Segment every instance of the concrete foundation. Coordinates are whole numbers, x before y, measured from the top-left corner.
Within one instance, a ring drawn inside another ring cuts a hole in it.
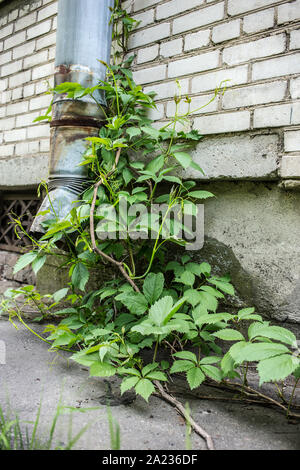
[[[257,310],[265,316],[281,321],[300,323],[300,248],[299,244],[300,232],[300,219],[299,215],[300,199],[299,192],[282,191],[275,183],[233,182],[220,182],[205,185],[205,189],[214,193],[216,198],[209,200],[205,203],[205,227],[206,241],[204,247],[196,257],[200,260],[210,262],[218,273],[230,273],[237,292],[237,299],[233,299],[232,303],[238,306],[246,304],[256,306]]]

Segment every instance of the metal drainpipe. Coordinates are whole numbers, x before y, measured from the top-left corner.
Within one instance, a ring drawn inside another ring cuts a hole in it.
[[[55,217],[53,213],[53,208],[59,220],[65,219],[76,204],[79,196],[88,180],[85,166],[79,166],[86,147],[85,137],[98,135],[103,119],[103,115],[99,107],[91,97],[87,97],[77,100],[68,98],[64,95],[55,95],[52,114],[50,141],[50,159],[49,192],[50,202],[48,196],[44,199],[39,212],[50,210],[51,215],[37,216],[31,228],[32,232],[45,232],[41,224],[44,220]],[[99,58],[109,64],[111,44],[111,27],[109,23],[111,12],[109,7],[113,7],[113,0],[58,0],[58,18],[54,86],[66,82],[77,82],[86,87],[91,87],[97,85],[100,79],[105,80],[106,68],[99,62]],[[105,95],[97,90],[99,102],[105,105]]]

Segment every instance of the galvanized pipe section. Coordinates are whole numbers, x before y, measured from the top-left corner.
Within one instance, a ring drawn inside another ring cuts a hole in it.
[[[60,220],[65,219],[76,204],[79,197],[88,181],[86,166],[79,166],[83,154],[86,149],[85,137],[92,136],[97,136],[103,120],[103,115],[99,107],[91,97],[87,96],[81,99],[69,99],[67,95],[57,94],[54,100],[52,114],[50,142],[50,159],[49,194],[42,203],[40,212],[48,211],[52,214],[36,217],[31,228],[33,232],[45,232],[41,224],[45,220],[56,216]],[[105,80],[106,68],[99,60],[109,63],[111,44],[111,25],[109,25],[113,0],[58,0],[58,19],[54,86],[66,82],[77,82],[86,87],[96,86],[100,80]],[[95,96],[100,103],[105,106],[105,98],[104,93],[97,90]]]

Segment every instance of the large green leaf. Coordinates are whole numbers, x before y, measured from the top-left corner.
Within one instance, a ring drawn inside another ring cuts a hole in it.
[[[209,314],[203,314],[199,315],[197,314],[199,309],[200,305],[195,310],[193,314],[195,319],[196,324],[200,326],[206,324],[214,324],[218,323],[222,321],[226,321],[230,320],[233,316],[232,315],[227,313]]]
[[[54,348],[60,346],[68,345],[76,340],[76,336],[74,333],[65,331],[56,338],[51,347]]]
[[[122,395],[127,391],[135,386],[139,380],[139,377],[133,376],[129,377],[127,377],[122,381],[121,386],[121,395]]]
[[[157,371],[153,371],[148,374],[147,374],[146,378],[153,380],[166,381],[168,381],[167,377],[163,372]]]
[[[245,343],[243,347],[238,350],[236,350],[233,348],[230,349],[230,353],[236,363],[241,363],[245,361],[258,361],[272,357],[284,354],[289,352],[288,348],[282,344],[274,343]]]
[[[179,282],[191,287],[194,285],[195,281],[195,275],[189,271],[184,271],[179,278],[175,278],[176,282]]]
[[[112,365],[108,363],[99,361],[93,363],[90,368],[90,376],[105,377],[109,377],[115,375],[116,371],[116,368]]]
[[[201,383],[205,380],[205,376],[201,370],[201,369],[197,367],[193,367],[187,371],[187,379],[191,390],[196,388],[200,386]]]
[[[198,199],[205,199],[213,197],[216,197],[211,192],[200,190],[202,191],[195,191],[189,192],[189,196]]]
[[[253,335],[251,335],[251,339],[255,337],[255,336],[264,337],[272,339],[297,347],[297,341],[295,335],[290,331],[282,327],[276,326],[264,326],[266,327],[260,329]]]
[[[197,358],[195,354],[189,351],[181,351],[179,352],[174,354],[174,357],[181,359],[192,361],[192,362],[197,363]]]
[[[211,365],[203,365],[202,364],[201,369],[204,373],[206,375],[214,380],[218,382],[222,380],[223,376],[222,372],[216,367]]]
[[[193,289],[188,289],[184,294],[187,301],[189,303],[194,307],[199,304],[202,298],[200,293],[197,290]]]
[[[174,362],[170,370],[170,373],[176,373],[188,371],[190,369],[195,367],[193,363],[189,360],[180,360]]]
[[[164,277],[162,273],[154,274],[156,273],[149,273],[145,279],[143,286],[143,291],[146,298],[150,304],[151,305],[156,301],[157,301],[160,296],[162,293],[164,285]]]
[[[130,127],[129,129],[128,127],[126,131],[127,133],[130,137],[131,140],[132,138],[133,137],[141,134],[141,130],[137,127]]]
[[[243,341],[244,339],[243,335],[238,331],[233,329],[228,328],[219,331],[213,334],[214,336],[223,340],[234,341]]]
[[[149,315],[149,320],[150,320],[157,326],[162,326],[166,317],[172,308],[173,304],[173,300],[171,296],[166,296],[159,300],[150,308]]]
[[[156,173],[163,167],[164,163],[164,157],[165,156],[161,155],[152,160],[147,166],[146,169],[146,171],[153,173],[153,174]]]
[[[79,289],[82,291],[84,291],[89,278],[89,271],[86,266],[82,263],[77,263],[72,273],[72,283],[74,287]]]
[[[126,292],[121,294],[116,297],[116,300],[120,301],[132,314],[137,315],[139,316],[144,314],[148,307],[148,303],[147,300],[143,294],[135,292]]]
[[[81,351],[72,355],[70,359],[71,359],[80,364],[86,366],[90,367],[94,362],[98,362],[99,360],[99,355],[97,352],[90,354],[84,354],[86,353]]]
[[[213,284],[219,289],[224,292],[232,296],[235,294],[234,287],[228,282],[226,282],[214,279],[215,278],[210,278],[208,281]]]
[[[151,381],[147,379],[143,378],[145,379],[140,379],[135,388],[136,393],[140,395],[148,402],[148,400],[151,394],[155,392],[155,388]]]
[[[186,298],[184,297],[180,299],[179,299],[171,309],[168,313],[164,320],[164,324],[165,326],[176,313],[186,301]]]
[[[188,153],[184,152],[175,152],[174,155],[175,159],[177,160],[184,169],[186,169],[191,165],[192,159],[190,155]]]
[[[69,287],[65,288],[64,288],[57,291],[53,294],[53,298],[55,302],[60,302],[67,294],[69,290]]]
[[[227,352],[223,357],[221,361],[221,368],[225,375],[227,375],[230,371],[234,370],[234,368],[235,362],[230,353],[231,352]]]
[[[46,261],[47,257],[46,255],[39,255],[32,263],[32,268],[35,274],[37,274],[44,265]]]

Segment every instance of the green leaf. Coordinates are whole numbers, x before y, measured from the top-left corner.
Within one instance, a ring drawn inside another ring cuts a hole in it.
[[[226,282],[224,282],[211,278],[207,280],[213,284],[219,289],[224,292],[232,296],[235,294],[234,288],[233,287],[230,283]]]
[[[239,310],[238,314],[238,318],[241,319],[242,319],[246,316],[247,317],[255,312],[255,308],[247,308]]]
[[[248,331],[248,336],[251,341],[252,339],[253,338],[259,336],[259,331],[263,329],[267,326],[269,326],[269,322],[254,322],[249,326]]]
[[[289,354],[282,354],[282,355],[270,358],[263,360],[258,364],[257,368],[260,378],[260,386],[265,382],[285,380],[284,379],[291,374],[299,367],[300,363],[299,359]]]
[[[119,367],[117,370],[118,374],[122,375],[127,374],[139,377],[141,377],[140,372],[133,368],[121,367]]]
[[[201,359],[200,364],[203,365],[214,364],[220,362],[221,358],[217,356],[208,356]]]
[[[17,273],[26,267],[34,261],[39,255],[37,252],[29,252],[19,258],[14,267],[13,274],[15,274]]]
[[[194,362],[196,364],[198,362],[195,354],[189,351],[181,351],[179,352],[174,354],[174,357],[181,359],[183,359]]]
[[[205,191],[191,191],[193,192],[189,192],[189,196],[198,199],[205,199],[213,197],[216,197],[211,192]]]
[[[151,394],[155,392],[155,388],[151,381],[147,379],[143,378],[145,379],[140,379],[135,388],[136,393],[143,397],[147,402]]]
[[[131,127],[126,129],[127,134],[131,137],[129,138],[132,139],[132,137],[136,136],[141,134],[141,130],[137,127]]]
[[[192,159],[190,155],[188,153],[184,152],[175,152],[174,155],[175,159],[177,160],[184,169],[186,169],[191,165]]]
[[[38,256],[32,263],[32,268],[35,274],[37,274],[44,265],[46,261],[47,257],[46,255],[42,256]]]
[[[221,321],[229,321],[233,317],[231,314],[225,313],[220,313],[216,314],[209,314],[205,315],[197,316],[197,319],[196,324],[200,326],[200,325],[207,324],[215,324],[220,322]]]
[[[127,168],[125,168],[122,173],[123,178],[126,186],[127,186],[134,177],[130,170]]]
[[[189,290],[185,291],[184,295],[187,300],[187,302],[191,304],[194,307],[199,304],[202,298],[200,293],[197,290],[193,289],[187,289]]]
[[[200,368],[194,367],[187,371],[187,379],[191,390],[192,390],[200,386],[201,383],[205,380],[205,376],[201,370]]]
[[[164,157],[165,156],[161,155],[155,158],[147,165],[146,170],[147,171],[153,174],[157,173],[163,167],[164,163]]]
[[[82,291],[84,291],[89,278],[89,271],[85,265],[81,263],[77,263],[72,273],[72,283],[74,287],[79,289]]]
[[[164,320],[164,325],[166,325],[169,321],[181,307],[186,301],[186,298],[184,297],[180,299],[175,304],[168,313]]]
[[[126,292],[117,296],[115,299],[121,302],[132,314],[137,315],[139,316],[144,314],[148,307],[148,303],[147,300],[143,294],[135,292]]]
[[[211,365],[202,365],[201,368],[205,375],[218,382],[219,382],[222,380],[223,376],[222,372],[216,367],[215,367]]]
[[[146,378],[153,380],[166,381],[168,381],[167,377],[163,372],[157,371],[153,371],[148,374],[147,374]]]
[[[132,377],[126,377],[122,382],[120,387],[121,391],[121,395],[122,395],[127,391],[135,386],[139,380],[139,377],[134,376]]]
[[[194,366],[193,362],[189,361],[175,361],[172,366],[170,370],[170,374],[175,374],[179,372],[185,372],[193,367],[195,367]]]
[[[256,334],[252,335],[251,336],[251,340],[252,339],[256,336],[264,337],[272,339],[297,347],[297,340],[294,334],[290,331],[282,327],[276,326],[266,326],[263,328],[259,329],[259,330]]]
[[[89,354],[85,354],[85,352],[80,351],[80,352],[73,354],[70,359],[71,359],[80,364],[86,366],[90,367],[93,363],[94,362],[98,362],[99,358],[99,357],[98,353]]]
[[[245,361],[258,361],[269,358],[284,354],[289,352],[288,348],[282,344],[274,343],[244,343],[244,346],[237,350],[233,349],[233,347],[229,350],[230,354],[237,363],[241,363]]]
[[[68,345],[73,342],[74,339],[76,339],[76,335],[75,335],[71,332],[64,332],[57,337],[54,342],[53,342],[51,347],[54,348],[58,346]]]
[[[190,165],[190,167],[200,172],[204,175],[205,175],[204,171],[203,170],[196,162],[192,161]]]
[[[224,295],[216,289],[210,286],[208,286],[204,285],[203,287],[202,285],[200,289],[214,296],[214,297],[223,299],[224,297]]]
[[[182,183],[182,182],[178,177],[174,176],[164,176],[163,179],[167,181],[175,183],[181,185]]]
[[[188,271],[184,271],[179,278],[176,278],[176,282],[180,282],[186,285],[191,287],[194,285],[195,281],[195,275],[192,273]]]
[[[293,373],[294,376],[296,380],[299,379],[300,379],[300,364],[299,366]]]
[[[59,290],[53,294],[53,298],[55,302],[58,302],[64,298],[67,294],[69,290],[69,288],[64,288]]]
[[[230,353],[231,352],[227,352],[223,357],[221,361],[221,368],[225,375],[234,370],[235,362],[233,358]]]
[[[223,340],[234,341],[243,341],[244,339],[243,335],[238,331],[233,329],[227,328],[228,329],[224,329],[213,334],[213,336],[214,336]]]
[[[144,367],[143,367],[142,371],[142,375],[145,376],[150,372],[154,370],[155,369],[157,369],[158,365],[158,363],[154,362],[149,364],[148,364]]]
[[[103,377],[108,377],[112,376],[116,374],[116,368],[112,365],[108,363],[99,361],[94,363],[93,363],[90,368],[90,376]]]
[[[153,273],[149,273],[145,279],[143,286],[143,291],[146,298],[150,304],[151,305],[158,300],[160,296],[162,293],[164,285],[164,277],[162,273],[155,274]]]
[[[48,230],[44,236],[42,238],[43,240],[49,238],[50,238],[55,234],[59,232],[63,232],[67,229],[71,228],[72,227],[72,223],[70,221],[66,220],[66,221],[57,222],[52,229]]]
[[[147,127],[145,126],[141,128],[142,131],[149,135],[156,140],[158,140],[160,134],[158,130],[152,127]]]
[[[154,324],[158,326],[162,326],[166,317],[172,308],[173,304],[173,300],[171,296],[166,296],[156,302],[150,309],[149,314],[149,318]]]

